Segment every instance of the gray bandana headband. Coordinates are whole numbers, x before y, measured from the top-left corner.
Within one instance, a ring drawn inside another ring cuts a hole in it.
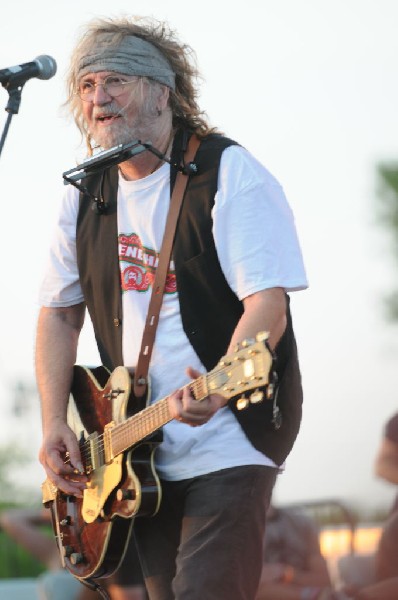
[[[119,44],[115,45],[112,40],[113,34],[103,34],[96,39],[95,46],[80,59],[77,71],[78,79],[89,73],[104,71],[114,71],[126,75],[146,76],[175,90],[175,74],[165,56],[151,43],[141,38],[134,36],[125,36]]]

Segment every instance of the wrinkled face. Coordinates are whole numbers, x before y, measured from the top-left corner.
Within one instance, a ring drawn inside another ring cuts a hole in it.
[[[155,82],[142,77],[129,76],[109,71],[90,73],[81,78],[78,85],[78,94],[82,100],[82,112],[91,136],[98,145],[105,149],[135,140],[148,141],[155,135],[158,127],[158,113],[163,109],[164,86]]]

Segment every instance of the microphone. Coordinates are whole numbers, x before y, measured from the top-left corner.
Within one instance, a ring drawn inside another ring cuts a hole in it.
[[[93,174],[102,169],[115,165],[143,152],[148,148],[138,140],[134,140],[126,144],[120,144],[109,149],[98,153],[93,157],[86,159],[79,165],[63,173],[64,183],[75,185],[76,181],[86,178],[88,175]]]
[[[10,85],[21,86],[28,80],[32,78],[36,78],[46,80],[54,76],[57,70],[57,65],[55,60],[51,56],[45,55],[39,55],[34,61],[0,70],[0,83],[5,87]]]

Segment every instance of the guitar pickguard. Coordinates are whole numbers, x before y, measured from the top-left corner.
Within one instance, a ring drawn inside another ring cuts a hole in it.
[[[104,465],[96,469],[91,473],[89,481],[86,488],[83,493],[82,516],[86,523],[92,523],[100,514],[104,507],[104,505],[112,491],[114,490],[121,480],[122,474],[122,467],[123,455],[119,455],[109,464]]]

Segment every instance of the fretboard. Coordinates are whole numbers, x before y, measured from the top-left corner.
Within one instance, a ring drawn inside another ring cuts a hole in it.
[[[148,436],[153,433],[172,420],[169,412],[168,403],[168,396],[151,405],[134,415],[112,429],[110,435],[111,451],[113,457],[125,451]],[[199,401],[204,399],[208,395],[207,380],[207,376],[203,375],[194,381],[188,384],[195,399]]]

